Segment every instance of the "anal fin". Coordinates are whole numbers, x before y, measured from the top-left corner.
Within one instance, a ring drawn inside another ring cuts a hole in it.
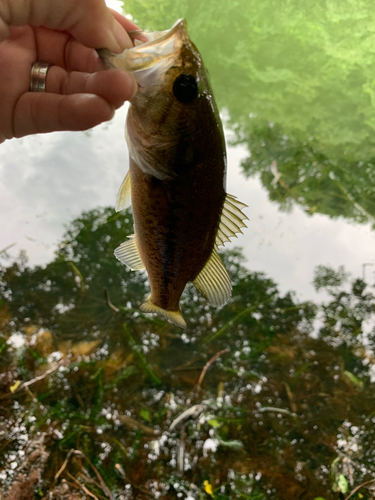
[[[168,311],[152,303],[150,295],[146,300],[147,301],[140,306],[140,310],[145,313],[156,313],[162,316],[169,321],[174,324],[184,329],[188,328],[187,327],[186,323],[181,314],[180,310],[174,311]]]
[[[128,172],[125,177],[119,189],[117,196],[116,204],[115,208],[116,212],[118,212],[129,207],[131,204],[131,181],[129,172]]]
[[[230,278],[216,250],[214,249],[210,257],[202,270],[193,281],[193,283],[196,287],[209,302],[209,303],[215,307],[221,307],[227,303],[231,295],[232,287]]]
[[[139,252],[136,240],[135,235],[130,235],[132,236],[128,236],[128,240],[123,243],[115,249],[114,253],[115,257],[132,270],[140,270],[145,268],[140,255]]]

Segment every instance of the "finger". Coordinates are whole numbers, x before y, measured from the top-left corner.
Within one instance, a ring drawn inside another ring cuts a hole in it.
[[[107,8],[102,0],[96,0],[95,5],[96,9],[92,9],[92,0],[81,0],[80,5],[82,9],[80,14],[74,5],[76,15],[81,17],[77,22],[73,23],[73,26],[67,30],[79,41],[90,47],[97,48],[107,48],[115,53],[119,53],[125,50],[134,47],[132,41],[128,35],[127,30],[133,29],[134,24],[119,13],[114,14],[115,11]],[[96,26],[89,26],[87,16],[89,9]],[[106,24],[106,29],[103,28]],[[103,4],[105,8],[103,11]]]
[[[111,12],[115,20],[115,22],[117,26],[116,30],[120,32],[119,27],[121,27],[121,29],[125,29],[126,33],[129,31],[139,30],[140,29],[138,26],[123,15],[113,9],[109,9]],[[131,40],[131,46],[127,46],[126,48],[132,48],[134,45],[133,40]]]
[[[85,94],[76,94],[67,96],[45,93],[26,93],[18,101],[15,109],[14,118],[14,137],[18,138],[31,134],[67,130],[86,130],[95,126],[104,121],[110,120],[114,114],[114,108],[103,98],[95,95]]]
[[[121,107],[126,100],[130,100],[136,93],[138,86],[131,75],[123,71],[113,69],[92,74],[88,73],[76,72],[68,73],[60,67],[51,67],[48,73],[46,83],[46,91],[51,93],[67,95],[84,93],[97,95],[103,98],[116,108]]]
[[[69,32],[80,42],[92,48],[105,47],[112,51],[117,53],[132,47],[132,43],[124,28],[106,6],[104,0],[63,0],[39,0],[34,4],[33,0],[0,0],[0,35],[7,36],[8,26],[18,26],[30,24],[36,27],[43,26],[56,30]]]
[[[123,15],[113,9],[109,9],[117,22],[119,22],[123,28],[127,31],[129,31],[140,30],[141,28]]]
[[[114,16],[124,28],[128,31],[143,31],[140,27],[117,12],[110,9],[112,13]],[[147,42],[148,38],[143,35],[139,34],[138,36],[137,34],[137,39],[143,42]],[[134,41],[132,38],[132,40],[134,46]]]
[[[53,31],[45,28],[38,28],[34,30],[37,49],[37,60],[49,63],[53,65],[62,67],[68,71],[73,71],[94,72],[103,69],[102,63],[96,51],[83,45],[67,34]]]

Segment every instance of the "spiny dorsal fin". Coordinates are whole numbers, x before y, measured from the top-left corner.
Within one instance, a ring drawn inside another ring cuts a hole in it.
[[[145,268],[140,256],[135,237],[135,235],[132,235],[127,237],[130,238],[114,250],[115,257],[132,270],[140,270]]]
[[[221,307],[227,303],[231,294],[232,288],[231,282],[228,274],[216,250],[214,249],[209,259],[203,269],[193,281],[193,283],[206,299],[215,307]]]
[[[168,311],[152,303],[151,295],[149,295],[145,302],[140,306],[140,310],[145,313],[156,313],[162,316],[169,321],[178,326],[184,329],[188,328],[187,327],[186,323],[181,314],[180,310],[176,311]]]
[[[131,204],[131,184],[130,175],[128,171],[120,187],[117,195],[116,206],[115,208],[117,213],[118,212],[129,207]]]
[[[241,202],[234,196],[227,194],[224,203],[221,217],[215,243],[218,246],[223,246],[232,237],[236,237],[236,233],[242,233],[241,228],[247,226],[243,221],[249,218],[242,212],[242,208],[247,207],[247,205]]]

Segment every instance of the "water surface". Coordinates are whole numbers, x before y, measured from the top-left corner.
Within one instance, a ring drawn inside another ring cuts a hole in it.
[[[126,10],[145,29],[167,29],[180,17],[187,17],[191,37],[203,54],[225,125],[228,148],[228,191],[247,203],[248,229],[237,241],[241,251],[228,244],[224,258],[234,284],[233,300],[217,312],[190,286],[183,297],[183,309],[190,328],[184,333],[160,319],[140,314],[138,308],[148,290],[145,274],[127,271],[113,256],[113,249],[133,232],[131,216],[113,212],[115,195],[129,164],[123,134],[126,106],[111,122],[86,133],[59,133],[10,141],[0,147],[0,250],[17,243],[0,255],[0,385],[0,477],[5,489],[17,494],[16,474],[23,473],[27,498],[64,498],[64,494],[88,495],[77,481],[98,498],[209,498],[342,499],[358,488],[351,498],[372,498],[371,481],[375,476],[374,457],[374,231],[375,120],[373,100],[375,69],[373,62],[375,24],[370,1],[329,1],[300,6],[300,2],[206,2],[161,0],[152,4],[136,0],[126,2]],[[173,427],[176,418],[190,408],[192,417]],[[33,465],[28,457],[45,446]],[[206,362],[210,366],[200,384]]]

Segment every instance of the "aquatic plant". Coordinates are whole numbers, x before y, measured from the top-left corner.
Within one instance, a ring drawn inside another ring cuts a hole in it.
[[[374,472],[374,389],[371,366],[374,361],[374,331],[369,326],[374,318],[374,293],[363,280],[350,278],[342,269],[318,268],[314,284],[330,297],[321,304],[299,303],[292,294],[281,295],[273,282],[260,273],[248,272],[239,249],[222,255],[234,283],[233,301],[219,311],[212,309],[193,287],[188,287],[182,304],[191,328],[184,332],[159,318],[145,317],[136,308],[146,292],[144,275],[128,272],[111,254],[130,224],[128,214],[116,216],[110,208],[84,213],[70,225],[53,261],[45,267],[29,267],[24,255],[14,262],[4,261],[0,271],[0,385],[0,472],[3,494],[11,498],[111,498],[262,499],[323,498],[329,500],[358,489],[353,498],[370,498]]]

